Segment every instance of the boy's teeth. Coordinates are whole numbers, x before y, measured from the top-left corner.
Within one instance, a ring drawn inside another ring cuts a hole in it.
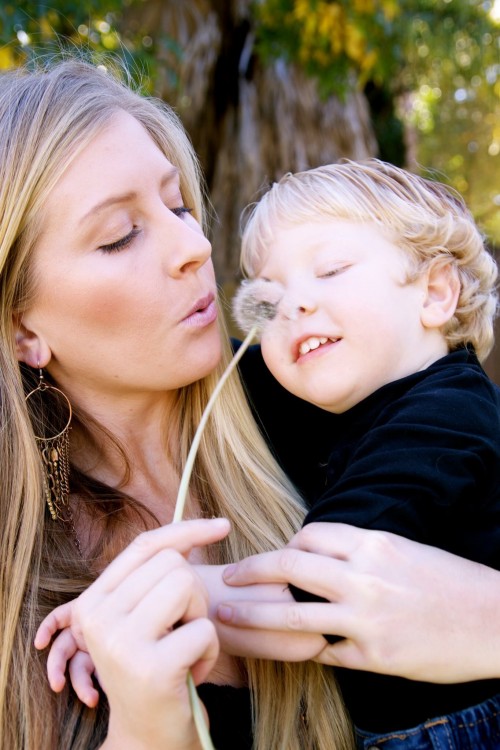
[[[299,347],[299,351],[300,355],[306,355],[309,351],[317,349],[320,345],[324,344],[328,341],[328,337],[322,337],[318,338],[316,337],[312,337],[302,342]]]

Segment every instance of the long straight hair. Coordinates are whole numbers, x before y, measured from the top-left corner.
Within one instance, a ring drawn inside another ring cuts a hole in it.
[[[58,697],[50,691],[45,673],[45,661],[32,647],[36,626],[52,607],[81,593],[97,575],[90,562],[79,557],[68,530],[51,520],[44,503],[42,470],[24,393],[30,388],[24,368],[17,362],[13,330],[13,316],[22,316],[36,293],[36,279],[30,278],[31,260],[46,196],[81,149],[122,109],[137,119],[168,159],[180,169],[182,198],[203,226],[203,199],[199,166],[190,143],[175,113],[162,102],[139,95],[110,73],[81,60],[66,60],[35,72],[18,71],[0,76],[0,464],[3,470],[0,485],[0,748],[11,750],[86,750],[99,747],[107,733],[108,709],[104,695],[95,711],[81,705],[68,687]],[[233,534],[211,550],[211,563],[226,563],[251,554],[282,547],[300,526],[304,513],[303,503],[271,456],[251,416],[238,377],[228,382],[208,424],[198,456],[192,493],[199,498],[203,515],[224,515],[232,521]],[[252,693],[256,750],[346,750],[352,746],[350,727],[330,669],[311,663],[293,664],[243,659]],[[154,524],[149,513],[136,501],[72,468],[75,496],[83,498],[81,513],[99,521],[104,531],[100,547],[110,559],[119,552],[130,536]],[[169,429],[175,430],[180,449],[175,458],[180,475],[200,415],[230,354],[227,332],[222,331],[226,343],[222,363],[210,376],[179,390],[175,414]],[[89,440],[113,440],[103,430],[99,433],[90,416],[79,415],[82,428],[90,424]]]

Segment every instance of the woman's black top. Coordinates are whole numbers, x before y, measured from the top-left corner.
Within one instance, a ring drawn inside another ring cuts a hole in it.
[[[237,688],[204,683],[196,689],[207,710],[210,723],[210,733],[215,750],[252,750],[252,729],[250,695],[248,688]]]

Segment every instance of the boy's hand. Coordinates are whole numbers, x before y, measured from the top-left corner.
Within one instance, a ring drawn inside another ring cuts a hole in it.
[[[46,648],[56,633],[60,632],[54,639],[47,660],[47,673],[50,686],[54,692],[61,692],[66,683],[66,670],[68,669],[71,684],[79,699],[91,709],[97,705],[99,698],[99,694],[94,685],[93,674],[97,677],[92,659],[88,653],[87,648],[83,634],[75,616],[76,599],[56,608],[43,620],[38,629],[34,643],[35,647],[40,650]]]

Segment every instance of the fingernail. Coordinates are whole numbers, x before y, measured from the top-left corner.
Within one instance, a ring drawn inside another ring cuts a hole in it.
[[[231,607],[226,605],[219,605],[217,609],[217,614],[219,619],[223,622],[230,622],[232,618],[232,612],[233,612]]]
[[[226,581],[232,577],[236,570],[237,565],[233,564],[234,565],[229,565],[225,567],[222,577]]]

